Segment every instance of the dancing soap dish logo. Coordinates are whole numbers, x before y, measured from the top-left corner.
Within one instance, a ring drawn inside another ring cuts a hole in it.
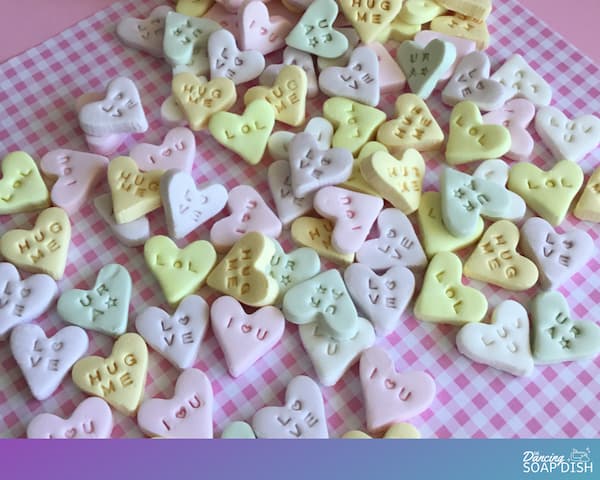
[[[548,454],[538,451],[527,450],[523,452],[522,462],[524,473],[593,473],[593,464],[590,449],[586,448],[582,450],[573,447],[568,456],[554,453]]]

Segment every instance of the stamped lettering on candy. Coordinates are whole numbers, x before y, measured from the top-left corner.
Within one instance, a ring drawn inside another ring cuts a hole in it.
[[[223,352],[230,375],[236,378],[243,374],[257,361],[270,351],[279,341],[284,333],[285,325],[285,319],[279,309],[271,306],[263,307],[251,314],[247,314],[237,300],[228,296],[223,296],[214,301],[211,307],[211,323],[212,329]]]
[[[287,65],[295,65],[301,68],[306,73],[307,87],[306,98],[314,98],[319,92],[313,60],[311,55],[291,47],[286,47],[283,51],[283,59],[281,64],[271,64],[267,66],[259,78],[259,84],[270,86],[275,83],[277,77],[283,68]]]
[[[120,336],[126,331],[132,284],[131,278],[127,270],[119,264],[110,264],[103,267],[99,272],[93,289],[89,290],[74,289],[63,292],[57,303],[57,312],[66,322],[113,336]]]
[[[280,244],[276,240],[272,240],[275,247],[275,252],[270,262],[269,271],[269,275],[277,281],[279,288],[279,294],[275,303],[279,304],[287,290],[295,285],[308,279],[319,273],[321,265],[320,259],[318,253],[314,250],[310,248],[300,248],[292,251],[286,254]]]
[[[552,90],[549,84],[518,54],[512,54],[504,63],[491,77],[491,79],[499,82],[506,88],[506,99],[517,98],[524,98],[532,102],[537,106],[544,106],[549,105],[552,97]]]
[[[256,50],[265,55],[278,50],[285,46],[285,38],[292,28],[292,24],[286,19],[280,16],[269,16],[269,11],[266,5],[261,1],[250,1],[243,6],[240,15],[240,43],[242,47],[247,50]]]
[[[325,150],[331,148],[331,141],[333,134],[333,127],[329,121],[322,117],[313,117],[305,126],[304,132],[309,133],[315,137],[319,148]],[[280,130],[271,134],[268,143],[268,147],[269,153],[274,160],[288,160],[289,154],[289,144],[296,134],[286,130]]]
[[[347,254],[343,254],[339,252],[332,247],[331,238],[334,227],[331,221],[326,219],[309,217],[299,217],[292,223],[291,232],[292,237],[296,243],[313,249],[321,256],[333,262],[343,265],[350,265],[354,260],[354,253]]]
[[[270,262],[276,252],[274,242],[260,232],[249,232],[240,238],[207,278],[207,282],[210,287],[234,298],[247,305],[259,307],[272,304],[278,295],[278,282],[268,274]]]
[[[417,318],[423,321],[461,325],[467,323],[481,321],[486,313],[488,304],[485,296],[478,290],[463,285],[461,281],[462,267],[460,260],[455,254],[448,252],[440,252],[433,257],[428,266],[421,291],[415,303],[414,313]]]
[[[107,193],[100,196],[94,199],[94,205],[100,216],[108,225],[110,229],[117,239],[126,246],[133,247],[143,245],[150,235],[150,230],[148,218],[144,216],[137,219],[131,222],[120,224],[116,223],[113,213],[111,194]]]
[[[488,17],[492,8],[492,0],[435,0],[441,5],[447,9],[472,18],[482,21]]]
[[[399,210],[388,207],[381,212],[377,220],[379,235],[375,238],[367,240],[357,252],[357,261],[375,270],[384,270],[396,266],[421,268],[426,265],[427,259],[408,217]]]
[[[190,368],[182,372],[177,380],[173,397],[168,399],[153,398],[145,401],[141,404],[137,413],[137,421],[140,428],[145,434],[162,438],[213,438],[212,418],[213,414],[213,393],[211,384],[207,376],[198,369]]]
[[[188,128],[178,127],[170,130],[165,137],[161,145],[155,145],[147,143],[136,144],[130,151],[129,155],[136,163],[141,171],[178,169],[191,173],[196,153],[196,143],[194,135]]]
[[[322,394],[317,384],[310,378],[306,376],[297,376],[290,381],[287,387],[284,407],[264,407],[256,412],[252,420],[252,427],[258,438],[282,438],[295,439],[328,438],[327,423],[324,408]]]
[[[211,79],[222,77],[231,79],[236,86],[245,83],[258,77],[265,67],[265,60],[263,54],[256,50],[250,50],[240,51],[237,46],[235,38],[232,33],[225,29],[221,29],[214,32],[209,36],[207,48],[210,65]]]
[[[27,438],[32,439],[99,439],[110,438],[113,427],[113,419],[111,410],[108,404],[100,398],[92,397],[84,400],[78,405],[72,415],[66,419],[47,413],[43,413],[34,417],[27,427]]]
[[[247,423],[242,421],[235,421],[228,424],[223,430],[221,435],[221,439],[256,439],[256,436],[253,431],[251,426]]]
[[[438,86],[444,80],[449,79],[453,74],[456,66],[464,56],[474,51],[476,47],[473,41],[444,34],[430,30],[425,30],[417,33],[414,38],[415,42],[423,47],[433,40],[438,39],[453,44],[456,51],[456,56],[455,60],[446,71],[442,73]],[[414,4],[419,4],[424,0],[410,0],[404,3],[405,7],[411,3]],[[438,6],[435,0],[425,0],[431,4]]]
[[[288,159],[283,159],[274,162],[269,166],[267,174],[267,179],[279,218],[284,226],[288,225],[297,218],[312,210],[313,204],[314,193],[299,197],[295,196],[292,189],[290,165]]]
[[[45,210],[39,215],[32,230],[26,230],[16,229],[5,232],[0,239],[0,252],[4,258],[16,266],[34,273],[46,273],[56,280],[62,278],[66,264],[71,234],[71,224],[65,211],[56,207],[52,207]]]
[[[573,213],[579,219],[597,223],[600,222],[600,167],[596,168],[588,180],[583,192],[576,205]]]
[[[348,47],[344,53],[341,56],[334,58],[317,57],[317,67],[320,72],[329,67],[335,66],[339,67],[344,66],[348,63],[353,50],[357,48],[360,42],[360,38],[356,30],[351,27],[342,27],[337,30],[346,37],[348,41]]]
[[[571,318],[568,303],[561,293],[555,291],[538,294],[534,299],[531,306],[532,322],[532,348],[535,364],[547,364],[578,360],[594,357],[600,353],[600,326],[593,321],[577,320]]]
[[[111,355],[107,358],[96,356],[84,357],[76,362],[72,370],[72,377],[75,384],[84,392],[102,398],[114,408],[125,415],[131,415],[136,411],[143,397],[148,361],[148,353],[146,345],[142,337],[134,333],[127,333],[117,339],[113,346]]]
[[[376,339],[373,327],[369,321],[359,316],[357,333],[351,338],[347,340],[339,340],[328,333],[316,322],[300,325],[298,329],[302,343],[311,360],[320,383],[325,386],[334,386],[358,359],[362,351],[372,346]]]
[[[345,16],[352,24],[359,34],[363,43],[367,44],[377,39],[379,35],[394,18],[399,14],[402,7],[402,2],[386,0],[340,0],[340,5]]]
[[[448,35],[474,41],[478,50],[484,50],[488,47],[490,35],[485,21],[477,21],[472,18],[461,15],[450,15],[446,16],[442,15],[433,19],[430,25],[431,30]]]
[[[393,424],[415,417],[427,409],[434,400],[436,389],[434,381],[429,374],[423,371],[396,372],[393,362],[385,351],[377,347],[372,347],[362,353],[359,370],[365,405],[367,429],[371,432],[376,432],[387,429]]]
[[[190,17],[174,12],[169,12],[166,17],[163,47],[165,58],[173,65],[185,65],[191,63],[194,51],[201,48],[206,48],[209,35],[222,27],[219,24],[207,18],[198,18]]]
[[[123,43],[128,46],[150,54],[151,55],[160,58],[163,56],[163,40],[165,28],[165,19],[167,14],[172,11],[171,6],[163,5],[153,9],[148,18],[142,19],[127,17],[119,22],[116,29],[116,34]]]
[[[2,161],[2,177],[0,180],[0,214],[9,214],[33,211],[41,209],[50,206],[50,198],[48,190],[38,170],[36,163],[27,153],[19,151],[8,154]]]

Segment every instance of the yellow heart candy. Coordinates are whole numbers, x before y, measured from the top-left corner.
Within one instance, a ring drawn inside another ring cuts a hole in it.
[[[485,50],[489,44],[489,34],[486,22],[476,20],[472,18],[458,15],[451,15],[439,16],[433,19],[430,24],[430,29],[444,34],[474,41],[479,50]]]
[[[174,75],[172,82],[172,93],[175,98],[177,103],[184,113],[192,130],[197,131],[204,129],[212,115],[218,112],[227,110],[233,106],[237,99],[237,95],[235,85],[232,80],[222,77],[214,79],[209,82],[204,83],[192,73],[187,72]]]
[[[484,222],[481,217],[478,217],[477,224],[473,234],[467,237],[455,237],[447,230],[443,222],[441,204],[441,194],[438,192],[426,192],[422,195],[417,214],[419,226],[421,242],[428,257],[431,257],[440,252],[446,251],[449,252],[459,250],[477,241],[483,232],[484,226]]]
[[[383,198],[407,215],[417,210],[421,197],[422,184],[425,172],[425,163],[420,153],[413,149],[409,149],[398,159],[386,152],[376,152],[360,164],[361,172],[366,181],[379,192]]]
[[[9,214],[27,212],[38,210],[50,206],[50,198],[48,190],[40,174],[36,163],[27,153],[20,151],[9,153],[2,161],[2,178],[0,181],[0,214]]]
[[[385,439],[417,439],[421,438],[420,432],[412,425],[408,423],[400,423],[396,424],[393,424],[386,432],[382,438]],[[344,434],[341,438],[346,439],[372,439],[373,437],[359,430],[353,430]]]
[[[376,130],[386,120],[386,114],[380,110],[373,107],[367,106],[342,97],[335,97],[327,99],[323,106],[323,113],[326,119],[329,120],[336,129],[332,141],[332,146],[346,148],[355,156],[361,147],[374,137]]]
[[[333,229],[333,224],[329,220],[320,218],[308,217],[299,217],[292,223],[291,230],[291,235],[293,239],[297,244],[311,248],[323,257],[335,263],[347,266],[354,261],[354,253],[348,254],[343,254],[336,251],[331,244],[331,237]]]
[[[276,251],[273,241],[259,232],[249,232],[236,242],[227,254],[208,277],[207,282],[209,286],[248,305],[258,307],[272,304],[279,294],[279,287],[277,281],[268,274],[271,260]]]
[[[388,26],[388,28],[382,31],[377,40],[382,43],[392,40],[400,42],[413,39],[414,37],[422,28],[422,24],[411,24],[406,22],[399,17],[396,17]]]
[[[600,221],[600,167],[598,167],[590,177],[582,194],[574,210],[574,214],[578,219],[599,223]]]
[[[207,276],[217,261],[217,254],[211,243],[203,240],[194,241],[181,250],[169,237],[158,235],[147,240],[144,246],[144,256],[148,266],[158,281],[168,302],[173,306],[186,296],[193,293],[202,286]]]
[[[522,197],[530,208],[554,226],[559,225],[564,220],[572,201],[583,184],[584,177],[581,167],[576,163],[569,160],[564,160],[559,162],[550,170],[546,172],[529,163],[517,163],[509,170],[508,188]]]
[[[384,0],[339,0],[340,6],[344,14],[358,33],[363,43],[367,44],[376,40],[379,34],[399,13],[402,7],[402,1]]]
[[[489,283],[510,290],[526,290],[534,285],[537,281],[539,273],[537,267],[532,261],[516,252],[516,247],[519,241],[519,230],[511,221],[501,220],[494,223],[489,227],[464,265],[464,273],[467,277]]]
[[[7,231],[0,239],[0,252],[4,258],[22,269],[30,272],[47,274],[58,280],[63,276],[66,264],[71,234],[71,226],[67,213],[60,208],[53,207],[45,210],[39,215],[32,230],[25,230],[17,229]]]
[[[115,158],[109,163],[107,176],[112,196],[113,212],[116,222],[120,224],[130,222],[139,218],[161,206],[160,185],[160,179],[164,172],[160,169],[141,173],[134,160],[129,157],[121,156]]]
[[[381,193],[377,191],[367,183],[362,174],[360,168],[360,166],[364,160],[376,152],[380,151],[387,152],[387,148],[383,144],[373,141],[371,142],[367,142],[361,149],[358,155],[354,160],[351,175],[348,179],[339,186],[351,190],[379,197],[381,197]]]
[[[444,141],[444,133],[434,118],[423,99],[412,93],[408,93],[399,96],[395,104],[396,118],[385,123],[377,130],[377,140],[388,147],[392,153],[399,154],[410,148],[415,148],[418,152],[438,150]]]
[[[148,362],[148,352],[146,344],[141,336],[135,333],[126,333],[117,339],[114,344],[111,355],[107,358],[96,356],[90,356],[82,358],[75,363],[72,370],[72,380],[82,391],[102,398],[118,411],[126,415],[132,415],[137,409],[143,398]]]
[[[187,16],[194,17],[200,17],[205,14],[208,10],[213,4],[213,0],[177,0],[176,9],[177,12]]]
[[[455,105],[452,111],[449,124],[449,132],[445,155],[447,164],[455,165],[480,160],[499,158],[508,152],[511,146],[511,138],[509,130],[501,125],[484,125],[480,111],[475,103],[468,101],[462,101]]]
[[[449,252],[440,252],[432,258],[426,271],[421,291],[415,303],[414,313],[417,318],[424,321],[460,325],[471,322],[480,322],[484,317],[487,310],[487,301],[485,296],[477,290],[463,285],[461,281],[462,267],[459,257]]]
[[[306,74],[301,67],[294,65],[286,65],[281,70],[277,76],[272,87],[255,86],[249,89],[244,96],[245,106],[258,99],[264,99],[270,104],[275,113],[275,119],[290,126],[299,126],[303,124],[305,119],[306,101],[308,84]]]
[[[466,16],[471,17],[477,20],[485,20],[489,15],[492,9],[492,0],[436,0],[440,5],[450,10]]]
[[[219,112],[213,115],[209,122],[209,131],[219,143],[241,156],[247,163],[254,165],[260,162],[264,154],[267,144],[275,123],[275,114],[270,104],[266,100],[257,99],[248,105],[242,115],[235,114],[228,112]]]
[[[443,2],[436,0],[405,0],[400,13],[398,19],[408,24],[421,25],[429,22],[435,18],[445,13],[448,10],[439,4]]]

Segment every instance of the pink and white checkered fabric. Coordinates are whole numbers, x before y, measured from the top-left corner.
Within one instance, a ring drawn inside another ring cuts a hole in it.
[[[426,369],[436,381],[438,392],[430,409],[412,421],[426,437],[598,437],[600,431],[600,360],[537,367],[531,378],[520,379],[474,363],[458,354],[454,342],[456,328],[419,322],[408,312],[395,332],[377,342],[394,357],[398,369]],[[145,16],[159,0],[141,0],[118,3],[0,66],[0,155],[20,148],[39,158],[48,151],[59,147],[86,149],[74,109],[74,99],[85,91],[102,90],[109,80],[121,74],[136,80],[152,126],[146,135],[134,139],[158,142],[168,130],[161,124],[159,110],[162,100],[169,94],[171,73],[166,63],[122,46],[114,34],[115,25],[122,16]],[[497,0],[489,23],[492,39],[489,51],[494,69],[512,53],[519,52],[553,86],[554,104],[570,116],[600,112],[598,68],[513,0]],[[295,325],[288,324],[282,342],[239,379],[228,376],[222,352],[211,332],[203,342],[197,367],[209,374],[215,394],[214,420],[216,435],[232,420],[249,420],[260,406],[282,403],[286,385],[294,375],[316,375],[302,346]],[[106,263],[117,262],[127,267],[134,281],[129,331],[137,312],[152,304],[166,308],[160,288],[143,261],[142,248],[130,249],[118,243],[90,204],[71,217],[73,234],[65,277],[60,282],[60,290],[93,286],[97,271]],[[52,397],[42,403],[33,399],[5,341],[0,346],[0,437],[22,437],[32,416],[46,411],[67,417],[84,397],[68,377]],[[198,134],[198,151],[193,173],[197,181],[221,182],[228,188],[244,183],[253,184],[272,205],[266,179],[266,165],[248,166],[218,144],[207,133]],[[333,388],[323,388],[330,435],[338,436],[351,429],[364,429],[365,416],[357,366],[353,368]],[[575,317],[600,320],[600,263],[595,258],[561,288]],[[178,371],[151,350],[145,397],[170,396]],[[511,298],[526,304],[537,291],[511,293],[470,281],[484,292],[492,308],[504,299]],[[141,437],[134,418],[115,413],[114,437]],[[427,155],[426,190],[437,189],[441,155]],[[1,217],[1,233],[11,228],[32,226],[35,214]],[[89,354],[109,355],[113,340],[92,332]],[[442,125],[446,128],[450,109],[441,103],[439,92],[427,103]],[[64,324],[54,310],[35,321],[50,335]],[[597,242],[600,232],[598,226],[580,222],[570,215],[561,227],[586,229]],[[553,163],[550,152],[538,142],[533,162],[547,168]],[[598,149],[580,164],[588,176],[598,163]],[[153,233],[165,233],[162,212],[150,217]],[[308,116],[319,115],[323,97],[308,103]],[[392,115],[395,95],[387,95],[381,104],[388,115]],[[208,225],[190,236],[189,241],[208,237]],[[284,233],[284,247],[292,248],[288,233]],[[103,184],[97,193],[108,190]],[[215,296],[205,291],[210,301]]]

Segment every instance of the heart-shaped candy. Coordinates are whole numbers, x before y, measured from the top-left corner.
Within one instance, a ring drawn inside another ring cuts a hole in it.
[[[163,45],[164,54],[167,60],[173,65],[185,65],[191,63],[194,52],[202,48],[206,48],[210,34],[222,27],[219,24],[208,18],[198,18],[192,17],[175,12],[169,12],[166,17]]]
[[[229,3],[229,1],[219,0],[211,6],[203,17],[215,21],[223,28],[228,30],[237,36],[239,33],[239,15],[240,5],[230,9],[224,6]],[[234,0],[230,3],[239,3],[241,0]]]
[[[293,192],[292,188],[290,163],[286,159],[273,162],[269,167],[267,173],[267,179],[279,218],[284,226],[288,225],[297,218],[311,211],[313,207],[314,192],[301,197],[296,197]]]
[[[280,407],[264,407],[257,411],[252,420],[252,426],[257,438],[280,438],[295,439],[328,438],[327,424],[323,402],[322,394],[317,384],[310,378],[306,376],[296,376],[289,383],[286,390],[285,405]]]
[[[464,56],[474,51],[476,46],[474,41],[444,34],[430,30],[424,30],[417,33],[414,37],[414,42],[423,47],[424,47],[430,42],[435,39],[450,43],[455,46],[456,56],[454,61],[441,76],[438,82],[438,87],[444,80],[448,80],[454,72],[456,66]],[[436,1],[437,0],[410,0],[411,3],[416,4],[423,4],[423,2],[434,7],[440,8]],[[407,6],[408,2],[405,2],[403,8]]]
[[[339,2],[343,13],[357,31],[360,36],[363,43],[367,44],[379,38],[379,34],[385,29],[400,12],[402,6],[402,2],[392,2],[385,0],[377,0],[373,1],[361,0],[340,0]]]
[[[270,262],[269,271],[269,275],[277,281],[279,288],[279,295],[275,302],[277,304],[281,303],[283,296],[288,289],[299,283],[310,278],[319,273],[321,265],[320,259],[318,253],[314,250],[310,248],[300,248],[292,251],[286,254],[280,244],[276,240],[272,240],[275,247],[275,252]]]
[[[454,12],[470,17],[474,20],[484,21],[489,15],[492,9],[492,0],[436,0],[438,4]]]
[[[202,17],[213,4],[213,0],[176,0],[176,12],[192,17]]]
[[[187,118],[177,102],[174,95],[170,95],[161,103],[160,112],[161,120],[165,126],[173,128],[180,127],[187,127],[188,123]],[[203,83],[206,83],[206,79],[203,79]]]
[[[570,318],[569,306],[562,294],[557,291],[538,294],[533,300],[531,307],[532,322],[531,341],[533,356],[536,364],[546,364],[570,361],[594,357],[600,353],[600,326],[593,321],[577,320]]]
[[[579,219],[598,223],[600,220],[600,167],[597,167],[590,177],[576,205],[573,213]]]
[[[0,180],[0,215],[34,211],[50,206],[50,196],[47,188],[40,174],[37,166],[34,160],[27,153],[20,151],[9,153],[2,161],[2,177]]]
[[[271,306],[261,308],[248,315],[237,300],[228,296],[221,296],[211,306],[211,324],[213,332],[224,354],[229,373],[235,378],[246,372],[252,365],[266,354],[280,341],[285,329],[285,319],[279,309]]]
[[[438,16],[446,12],[446,8],[442,6],[435,0],[405,0],[398,16],[399,19],[408,24],[421,25],[428,23]]]
[[[312,134],[315,138],[320,149],[325,150],[331,148],[331,141],[333,134],[333,127],[329,121],[322,117],[313,117],[305,126],[304,132]],[[295,133],[285,130],[280,130],[271,134],[268,143],[268,147],[269,153],[274,160],[288,160],[289,156],[289,143],[294,139]]]
[[[387,429],[393,424],[415,417],[427,409],[434,400],[436,389],[434,381],[429,374],[423,371],[411,371],[399,373],[395,370],[393,362],[386,352],[378,347],[372,347],[363,352],[360,359],[360,378],[365,404],[367,429],[371,432],[376,432]]]
[[[148,218],[144,216],[137,219],[131,222],[120,224],[116,223],[113,215],[113,211],[111,194],[107,193],[100,196],[94,199],[94,204],[97,211],[100,216],[108,225],[110,229],[117,239],[126,246],[133,247],[143,245],[150,236],[150,230]]]
[[[287,65],[294,65],[300,67],[306,74],[307,87],[306,98],[314,98],[320,91],[317,82],[316,74],[312,56],[308,53],[296,49],[291,47],[286,47],[283,51],[283,58],[281,64],[271,64],[267,66],[259,78],[259,84],[267,86],[272,86],[275,82],[282,69]]]
[[[194,160],[196,153],[196,143],[194,135],[189,129],[182,127],[177,127],[168,131],[161,145],[155,145],[147,143],[136,144],[130,151],[129,155],[135,162],[141,171],[178,169],[188,172],[192,171]]]
[[[331,242],[332,234],[334,227],[331,221],[322,218],[304,217],[299,217],[292,222],[291,231],[291,236],[296,243],[310,248],[317,252],[322,257],[338,264],[347,265],[354,261],[354,253],[347,254],[343,254],[334,249]]]
[[[210,66],[211,79],[222,77],[229,78],[236,85],[240,85],[256,78],[261,74],[265,66],[265,60],[263,54],[256,50],[249,50],[240,51],[237,46],[235,37],[232,33],[224,29],[214,31],[209,37],[207,47]]]
[[[262,1],[254,0],[245,4],[240,11],[240,33],[239,31],[240,45],[247,50],[256,50],[265,55],[278,50],[285,46],[285,38],[292,28],[292,24],[285,18],[280,16],[269,16],[269,11],[266,5]]]
[[[177,380],[173,397],[167,399],[153,398],[145,401],[141,404],[137,413],[137,424],[145,434],[162,438],[212,438],[213,434],[212,418],[213,414],[213,393],[211,384],[207,376],[198,369],[190,368],[182,372]]]
[[[437,323],[444,323],[462,325],[462,324],[481,321],[486,313],[488,304],[485,296],[478,290],[463,285],[461,281],[462,269],[461,261],[455,254],[448,252],[439,252],[431,260],[426,271],[422,288],[414,307],[414,315],[420,320]]]
[[[459,38],[470,40],[475,42],[478,50],[485,50],[489,45],[490,35],[485,21],[479,21],[467,16],[458,14],[454,15],[441,15],[433,19],[430,24],[430,30]]]
[[[161,196],[166,219],[167,227],[170,236],[176,239],[182,238],[216,215],[224,208],[228,197],[227,190],[220,184],[211,185],[201,189],[197,188],[193,178],[189,173],[179,170],[169,170],[161,178],[160,187]]]
[[[337,30],[346,37],[348,41],[348,47],[343,54],[337,57],[333,58],[317,57],[317,67],[320,72],[330,67],[342,67],[348,64],[349,59],[353,52],[359,45],[360,41],[360,37],[355,29],[351,27],[341,27]]]
[[[111,355],[106,358],[95,356],[84,357],[76,362],[72,370],[72,379],[76,386],[84,392],[101,398],[114,408],[125,415],[131,415],[136,411],[143,397],[148,363],[148,353],[145,341],[136,333],[126,333],[117,339],[113,346]]]
[[[207,330],[209,319],[209,307],[202,297],[195,295],[188,295],[180,303],[172,316],[159,307],[148,307],[137,316],[135,323],[136,329],[148,344],[179,369],[191,368],[196,362],[200,346]]]
[[[403,422],[401,423],[396,423],[389,427],[381,439],[418,439],[422,437],[420,433],[413,425]],[[341,439],[372,439],[373,437],[359,430],[352,430],[342,435]]]
[[[126,45],[132,48],[148,53],[153,56],[159,58],[163,57],[163,40],[165,28],[165,19],[168,13],[172,11],[171,7],[167,5],[162,5],[152,10],[147,18],[141,19],[130,17],[125,17],[117,24],[116,33],[120,40]]]
[[[221,435],[221,439],[256,439],[256,436],[252,428],[248,423],[241,421],[235,421],[228,424],[223,430]]]
[[[111,410],[108,404],[100,398],[92,397],[84,400],[78,405],[70,417],[65,419],[52,414],[43,413],[34,417],[28,425],[27,430],[27,438],[34,439],[99,439],[110,438],[113,427],[113,419]]]
[[[506,93],[505,99],[508,100],[514,98],[525,98],[537,106],[545,106],[550,104],[552,96],[552,90],[550,85],[518,54],[513,54],[504,63],[491,77],[491,79],[497,81],[505,87]]]
[[[207,49],[205,48],[200,48],[194,52],[190,63],[181,65],[174,65],[172,68],[172,76],[174,77],[181,73],[190,73],[197,77],[202,84],[207,83],[207,79],[206,77],[210,72],[210,64]]]
[[[37,217],[34,228],[30,230],[14,229],[5,232],[0,239],[0,254],[7,260],[16,266],[34,273],[46,273],[56,280],[62,278],[65,269],[71,235],[71,225],[67,213],[59,208],[53,207],[45,210]]]
[[[354,160],[351,175],[347,180],[339,185],[340,187],[374,196],[381,197],[380,193],[365,180],[361,172],[361,164],[375,153],[380,151],[389,152],[386,146],[378,142],[372,141],[367,143],[360,149],[359,153]]]

